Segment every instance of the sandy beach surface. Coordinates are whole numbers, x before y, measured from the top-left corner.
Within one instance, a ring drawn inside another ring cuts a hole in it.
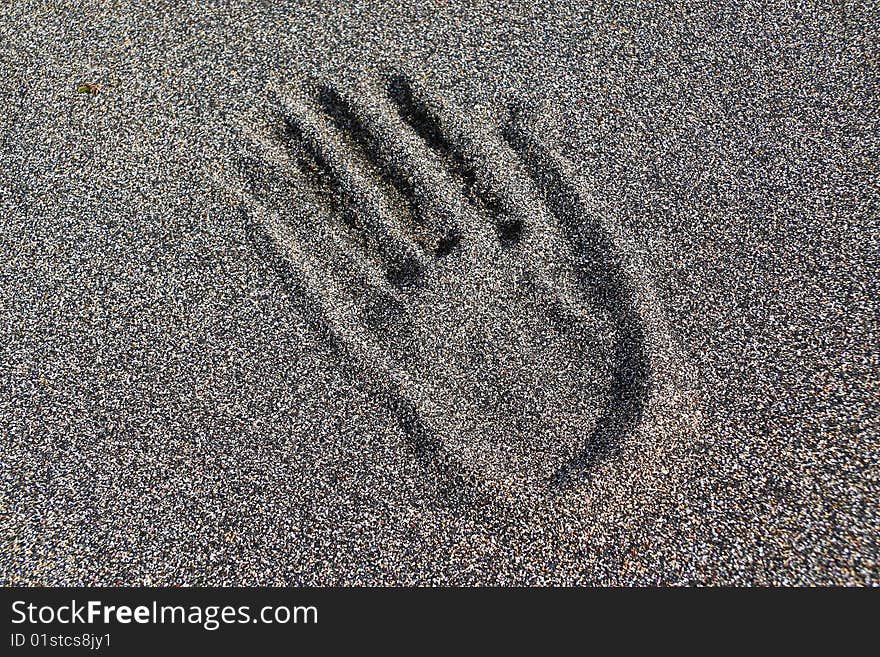
[[[0,582],[6,585],[657,584],[880,584],[880,452],[878,448],[878,64],[877,10],[864,5],[754,7],[750,3],[338,2],[15,2],[0,7]]]

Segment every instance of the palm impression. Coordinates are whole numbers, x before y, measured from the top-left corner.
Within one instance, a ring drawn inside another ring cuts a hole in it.
[[[613,454],[640,422],[649,389],[650,364],[645,345],[645,328],[625,266],[627,257],[599,217],[590,212],[569,164],[540,141],[522,119],[513,118],[498,126],[466,114],[410,79],[397,75],[377,84],[317,85],[278,92],[261,120],[249,131],[242,198],[245,214],[262,251],[276,266],[303,311],[372,393],[381,395],[411,440],[413,451],[440,480],[444,491],[507,500],[546,496],[580,480],[600,458]]]

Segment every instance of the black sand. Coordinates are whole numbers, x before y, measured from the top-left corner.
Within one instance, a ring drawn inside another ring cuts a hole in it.
[[[0,10],[0,135],[1,389],[2,581],[6,584],[679,583],[878,584],[877,321],[877,60],[876,13],[854,5],[818,10],[598,5],[510,5],[293,3],[130,7],[115,2],[21,3]]]

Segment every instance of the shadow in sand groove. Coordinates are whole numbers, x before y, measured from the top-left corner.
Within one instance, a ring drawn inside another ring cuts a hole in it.
[[[615,454],[624,438],[634,431],[642,420],[649,393],[650,379],[650,359],[647,351],[643,321],[636,310],[633,292],[628,289],[627,278],[618,259],[625,256],[617,252],[599,220],[587,213],[579,191],[564,172],[558,157],[519,126],[514,118],[503,131],[503,136],[520,157],[581,259],[579,273],[581,287],[603,304],[615,323],[618,332],[608,407],[584,445],[583,451],[555,476],[555,482],[562,483],[588,472],[599,460]]]

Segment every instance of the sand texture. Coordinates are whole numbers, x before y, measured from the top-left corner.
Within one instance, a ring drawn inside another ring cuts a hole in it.
[[[0,273],[0,425],[5,439],[0,448],[0,580],[5,584],[258,584],[880,584],[880,453],[878,449],[878,109],[876,11],[848,4],[825,10],[688,3],[650,6],[634,3],[94,3],[15,2],[0,9]]]

